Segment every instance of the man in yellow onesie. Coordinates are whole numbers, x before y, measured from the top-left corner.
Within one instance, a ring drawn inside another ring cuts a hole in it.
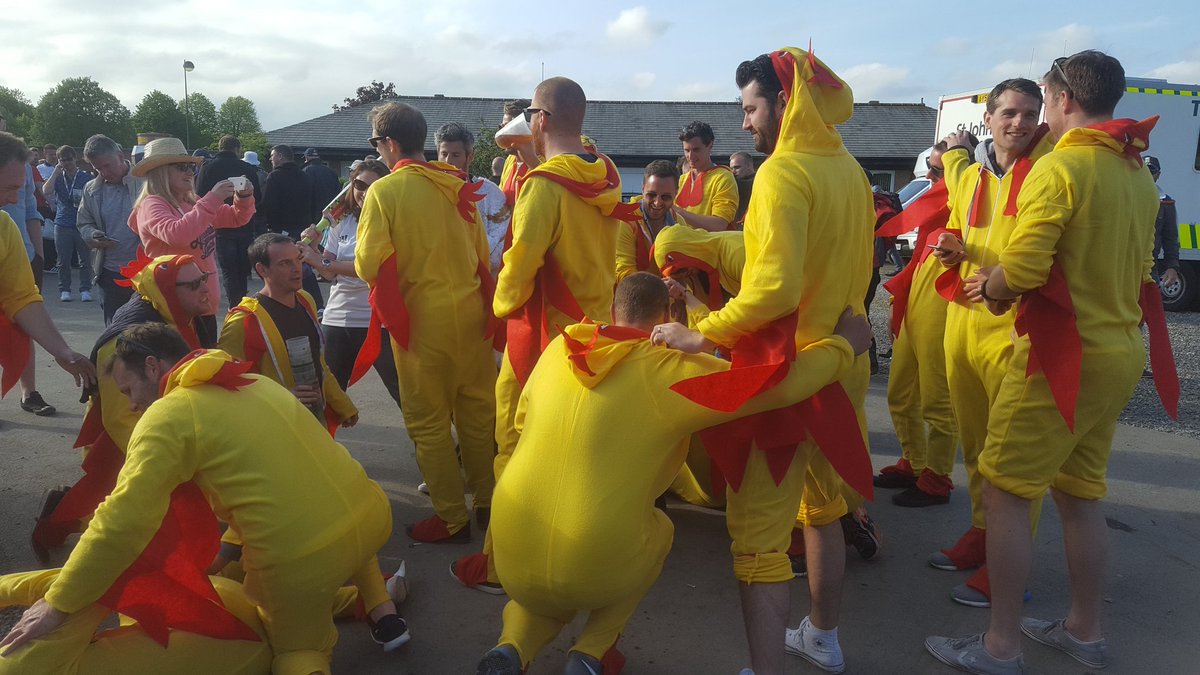
[[[1046,127],[1037,125],[1042,103],[1041,89],[1031,80],[1017,78],[1000,82],[989,95],[984,121],[993,135],[975,148],[976,165],[972,165],[967,133],[953,134],[946,139],[949,148],[942,158],[952,202],[948,229],[961,234],[939,233],[933,255],[947,267],[952,284],[943,285],[952,300],[946,309],[945,346],[946,375],[952,405],[960,433],[972,512],[972,525],[954,546],[934,553],[929,560],[931,567],[946,570],[980,569],[964,583],[952,588],[951,597],[958,603],[985,608],[990,601],[985,549],[984,481],[978,470],[978,457],[984,447],[991,410],[1013,354],[1014,310],[995,316],[962,296],[961,283],[979,268],[994,265],[1008,241],[1017,220],[1017,200],[1031,168],[1054,147]],[[941,470],[953,465],[953,456],[937,458],[931,452],[929,461]],[[1034,528],[1041,510],[1039,501],[1031,511]]]
[[[0,395],[6,394],[16,383],[32,356],[30,337],[48,351],[62,368],[75,377],[76,383],[95,384],[95,368],[87,358],[71,349],[57,330],[46,312],[29,266],[19,228],[6,213],[0,212]],[[0,130],[0,205],[14,203],[23,184],[28,150],[23,140]]]
[[[349,578],[361,589],[376,588],[377,597],[363,598],[378,627],[392,627],[399,647],[409,636],[381,582],[375,554],[391,534],[390,504],[380,488],[293,395],[265,376],[249,373],[251,365],[214,350],[193,352],[174,329],[161,324],[140,324],[121,333],[110,369],[134,411],[142,411],[114,491],[102,504],[57,578],[4,641],[14,648],[28,642],[27,654],[56,647],[56,629],[109,593],[139,557],[150,554],[147,545],[160,529],[175,521],[164,518],[182,491],[194,491],[204,508],[228,523],[244,544],[245,594],[255,605],[274,654],[273,673],[326,673],[337,636],[331,612],[338,587]],[[193,528],[183,527],[181,537],[197,536]],[[216,528],[212,522],[212,543],[215,551]],[[184,551],[196,548],[185,541]]]
[[[645,167],[641,196],[637,203],[639,219],[635,222],[624,223],[618,231],[616,243],[616,279],[618,283],[627,276],[639,271],[652,271],[656,268],[651,252],[658,234],[676,223],[672,208],[678,188],[679,173],[674,163],[666,160],[654,160]]]
[[[759,170],[745,222],[746,263],[740,295],[699,323],[697,333],[677,324],[660,327],[664,343],[694,353],[721,347],[732,350],[737,389],[711,392],[708,397],[733,407],[749,393],[766,390],[787,370],[789,356],[829,332],[846,305],[860,311],[870,277],[874,218],[870,187],[861,168],[847,152],[834,126],[852,115],[853,96],[849,87],[809,52],[789,47],[742,63],[736,72],[745,114],[744,128],[753,132],[756,150],[770,155]],[[870,493],[869,465],[862,408],[869,380],[869,361],[864,357],[826,393],[837,401],[839,435],[819,454],[813,441],[803,443],[794,460],[779,466],[775,455],[757,446],[749,453],[744,484],[728,492],[727,522],[733,542],[734,572],[739,581],[753,668],[758,675],[783,673],[786,654],[781,640],[788,617],[792,568],[787,554],[797,513],[813,526],[805,529],[813,610],[796,631],[788,631],[788,649],[837,672],[845,666],[836,638],[846,542],[838,519],[848,512],[843,484],[825,456],[854,467],[849,477],[860,492]]]
[[[1113,112],[1126,87],[1124,71],[1117,60],[1095,50],[1057,59],[1045,76],[1047,124],[1058,139],[1054,150],[1033,167],[1017,201],[1017,223],[996,265],[984,267],[967,281],[967,296],[999,315],[1019,299],[1014,350],[992,410],[978,468],[986,482],[987,554],[992,592],[991,618],[987,633],[958,639],[930,637],[925,646],[936,658],[970,673],[1022,673],[1021,634],[1064,652],[1093,669],[1109,664],[1101,622],[1107,532],[1100,500],[1105,496],[1106,465],[1117,420],[1138,382],[1145,360],[1138,298],[1150,287],[1157,190],[1141,160],[1157,117],[1147,120],[1113,119]],[[1031,504],[1049,488],[1061,515],[1072,602],[1065,620],[1021,619],[1022,596],[1032,565],[1032,537],[1028,523]]]
[[[738,213],[739,193],[736,178],[728,167],[714,164],[711,157],[715,137],[711,125],[700,121],[692,121],[679,134],[684,156],[690,168],[680,179],[674,212],[679,220],[693,227],[710,231],[726,231]]]
[[[264,283],[264,289],[254,296],[245,298],[228,313],[222,328],[217,347],[236,357],[253,363],[256,370],[287,388],[325,424],[331,434],[338,426],[351,427],[358,422],[358,411],[331,373],[324,359],[323,334],[318,323],[315,302],[302,288],[302,254],[291,237],[269,232],[257,238],[249,248],[249,260]],[[293,358],[299,351],[307,355],[304,362]],[[298,378],[297,368],[304,368]]]
[[[525,113],[530,122],[536,154],[546,159],[528,172],[521,184],[511,225],[512,243],[504,254],[493,303],[494,316],[506,322],[507,343],[496,386],[496,439],[498,452],[493,468],[498,482],[516,445],[515,416],[521,390],[543,349],[561,328],[585,320],[606,321],[610,318],[615,274],[615,243],[621,218],[632,219],[637,207],[622,203],[619,172],[609,157],[585,149],[581,135],[587,101],[583,89],[571,79],[556,77],[540,82]],[[450,567],[456,578],[472,588],[486,583],[498,588],[493,565],[479,556],[468,556]],[[484,558],[490,553],[490,543],[485,539]]]
[[[182,630],[172,631],[168,645],[159,644],[136,623],[124,624],[118,628],[98,630],[113,611],[100,604],[94,604],[75,613],[51,635],[40,640],[54,648],[19,650],[11,655],[0,656],[0,675],[27,675],[33,674],[96,675],[111,673],[162,673],[208,675],[214,673],[229,675],[266,675],[271,672],[272,653],[255,606],[246,596],[239,583],[220,577],[212,577],[210,581],[226,610],[252,630],[259,639],[221,639]],[[42,600],[62,570],[49,569],[0,576],[0,607],[31,606]]]
[[[62,546],[69,534],[83,531],[84,523],[113,488],[139,415],[131,410],[126,396],[120,392],[111,375],[100,371],[97,386],[87,392],[89,402],[75,447],[86,447],[83,465],[85,475],[68,490],[51,490],[32,536],[33,549],[42,563],[48,564],[50,551]],[[101,366],[111,361],[115,348],[115,338],[126,328],[144,322],[165,323],[179,330],[190,347],[195,349],[215,347],[216,335],[207,333],[207,323],[194,319],[213,314],[213,300],[205,283],[207,277],[188,255],[147,257],[142,254],[121,271],[136,293],[117,310],[111,322],[96,341],[89,360]]]
[[[614,304],[615,325],[574,324],[550,344],[523,391],[518,411],[519,445],[495,492],[495,561],[510,599],[505,608],[499,645],[482,658],[478,675],[518,675],[578,612],[589,612],[586,626],[569,653],[566,674],[618,674],[625,660],[614,646],[630,616],[658,576],[673,539],[672,522],[653,504],[684,461],[685,449],[677,441],[700,429],[807,397],[853,366],[855,352],[863,352],[871,341],[865,318],[844,311],[831,336],[814,341],[800,352],[787,378],[780,385],[733,412],[721,412],[693,402],[669,389],[678,379],[728,371],[730,363],[709,355],[691,355],[651,344],[649,331],[666,318],[668,294],[661,280],[647,273],[635,273],[619,284]],[[628,425],[640,430],[633,438],[619,431]]]
[[[465,502],[460,457],[479,525],[486,526],[493,487],[496,368],[492,350],[494,323],[490,307],[492,294],[487,239],[474,202],[482,198],[465,174],[448,164],[423,160],[427,123],[418,109],[392,102],[374,109],[370,115],[378,152],[393,172],[376,183],[368,194],[360,220],[355,262],[358,275],[372,286],[373,315],[391,334],[406,427],[416,449],[416,458],[432,500],[434,515],[406,529],[414,540],[428,543],[469,541],[470,515]],[[457,431],[459,453],[451,432],[452,421]]]

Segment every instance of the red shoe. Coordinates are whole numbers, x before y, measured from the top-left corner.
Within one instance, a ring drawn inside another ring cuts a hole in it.
[[[406,527],[406,532],[413,540],[424,543],[465,543],[470,541],[470,526],[469,522],[463,525],[458,531],[451,533],[447,523],[436,515]]]
[[[488,578],[488,555],[481,553],[466,555],[451,563],[449,569],[453,578],[464,586],[495,595],[504,595],[505,592],[501,584],[490,582]]]
[[[972,527],[959,540],[952,548],[942,550],[933,554],[929,559],[929,564],[935,568],[949,571],[970,570],[986,563],[986,530],[980,528]]]
[[[916,485],[917,477],[914,473],[911,465],[907,459],[901,458],[896,464],[882,468],[873,480],[874,487],[888,489],[897,489],[908,488]]]

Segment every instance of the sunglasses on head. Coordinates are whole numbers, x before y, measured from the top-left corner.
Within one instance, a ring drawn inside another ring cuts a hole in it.
[[[186,288],[191,291],[197,291],[204,287],[208,280],[211,274],[210,272],[204,272],[197,278],[190,281],[176,282],[175,287]]]
[[[1067,89],[1074,96],[1074,88],[1063,66],[1069,59],[1069,57],[1060,57],[1054,60],[1052,67],[1057,69]]]

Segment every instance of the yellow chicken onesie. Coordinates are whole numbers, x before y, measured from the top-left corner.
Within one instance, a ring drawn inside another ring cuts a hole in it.
[[[702,173],[694,170],[686,172],[680,180],[675,204],[688,212],[703,215],[720,217],[730,223],[734,220],[738,209],[739,193],[736,180],[731,170],[725,166],[714,165]]]
[[[391,534],[391,508],[386,496],[347,451],[322,430],[319,422],[290,392],[264,376],[239,372],[233,380],[210,385],[236,364],[228,354],[216,350],[191,354],[164,378],[162,398],[151,404],[138,422],[114,491],[103,503],[62,570],[45,593],[45,600],[58,611],[73,614],[93,605],[142,552],[163,523],[173,493],[193,483],[218,517],[227,522],[244,544],[245,594],[255,604],[274,652],[273,673],[327,672],[337,633],[330,614],[338,588],[347,578],[363,589],[376,587],[379,597],[363,598],[369,608],[388,600],[374,555]]]
[[[408,532],[416,541],[442,541],[461,532],[460,539],[469,535],[470,516],[465,503],[460,458],[477,512],[490,509],[493,486],[496,368],[491,345],[494,324],[490,306],[492,292],[487,242],[474,202],[476,185],[465,181],[466,176],[448,164],[402,160],[369,191],[360,221],[355,263],[359,276],[373,287],[375,314],[387,314],[389,303],[403,313],[388,322],[398,374],[405,424],[416,449],[417,462],[429,489],[435,515],[412,526]],[[452,421],[457,431],[459,454],[451,430]]]
[[[35,283],[19,230],[7,213],[0,211],[0,377],[0,396],[6,394],[18,381],[32,354],[31,339],[11,321],[15,314],[32,302],[41,302],[42,298]]]
[[[584,324],[571,326],[550,344],[523,390],[517,414],[520,442],[496,488],[493,527],[495,534],[494,556],[499,575],[511,599],[503,611],[503,629],[498,644],[514,646],[524,666],[581,610],[590,616],[572,650],[603,660],[658,575],[673,540],[671,521],[653,505],[684,462],[685,446],[678,441],[702,428],[807,398],[854,365],[854,357],[847,341],[835,336],[811,341],[801,349],[787,377],[779,385],[732,413],[716,411],[668,390],[677,380],[729,370],[729,362],[707,355],[693,355],[650,345],[648,334],[632,328]],[[633,435],[620,431],[627,428],[639,430]]]
[[[800,49],[788,48],[771,54],[787,100],[775,150],[759,169],[745,222],[746,261],[740,294],[697,324],[702,336],[733,353],[734,369],[754,383],[749,392],[764,390],[788,368],[787,354],[740,369],[738,343],[759,333],[790,329],[797,351],[828,334],[847,305],[860,314],[871,271],[874,213],[869,184],[860,166],[846,150],[835,127],[853,114],[852,90],[817,59]],[[733,543],[735,577],[744,582],[784,582],[794,578],[787,552],[797,512],[805,523],[817,526],[831,524],[850,511],[844,495],[845,485],[812,440],[805,442],[782,480],[773,477],[767,452],[757,448],[749,454],[745,482],[728,496],[727,519]],[[859,434],[860,438],[846,439],[850,448],[865,446],[866,431],[863,409],[869,378],[869,364],[863,356],[851,371],[835,384],[842,399],[847,399],[860,428],[841,429],[843,434]],[[854,465],[860,466],[864,457],[853,456]]]

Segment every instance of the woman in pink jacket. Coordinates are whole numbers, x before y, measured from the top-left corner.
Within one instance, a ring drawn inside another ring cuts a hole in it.
[[[192,255],[203,274],[202,278],[214,298],[220,298],[215,249],[215,229],[239,227],[248,223],[255,211],[252,184],[242,176],[238,187],[236,178],[219,181],[204,197],[197,197],[192,182],[202,159],[188,154],[182,142],[175,138],[160,138],[147,144],[144,158],[131,169],[134,176],[147,179],[129,219],[129,226],[139,237],[147,255],[152,256],[183,254]],[[216,316],[201,317],[216,336]],[[224,203],[231,197],[235,197],[231,205]],[[231,299],[228,303],[235,304],[241,299]]]

